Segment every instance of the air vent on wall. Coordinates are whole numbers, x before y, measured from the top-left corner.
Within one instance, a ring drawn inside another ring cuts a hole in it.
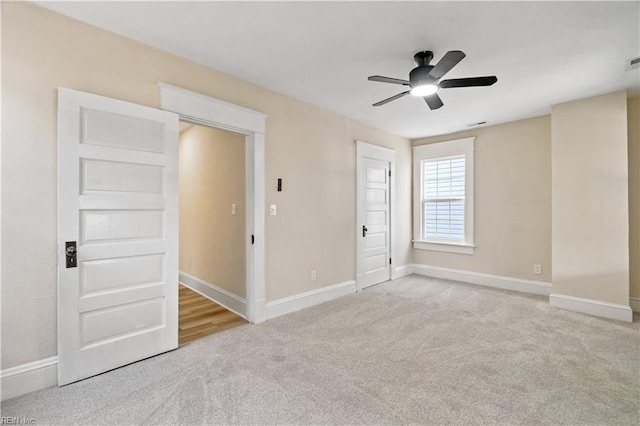
[[[631,59],[626,61],[625,66],[625,70],[628,71],[633,70],[631,69],[636,69],[640,68],[640,57],[636,57],[638,58]]]
[[[473,127],[480,126],[488,123],[486,121],[482,121],[480,122],[475,123],[467,124],[467,127]]]

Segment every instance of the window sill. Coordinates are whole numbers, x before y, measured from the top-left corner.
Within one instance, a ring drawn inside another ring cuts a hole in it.
[[[474,254],[475,245],[461,244],[439,242],[427,241],[423,241],[413,240],[413,248],[416,249],[438,251],[454,253],[472,255]]]

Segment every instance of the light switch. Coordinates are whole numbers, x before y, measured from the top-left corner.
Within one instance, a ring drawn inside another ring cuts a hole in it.
[[[231,213],[232,215],[236,215],[236,204],[232,204],[231,207]]]
[[[270,216],[276,216],[277,211],[276,209],[276,205],[272,205],[274,204],[270,205]]]

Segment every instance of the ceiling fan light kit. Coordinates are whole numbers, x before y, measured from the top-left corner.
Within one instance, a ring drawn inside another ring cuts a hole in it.
[[[422,51],[414,54],[414,60],[418,66],[411,71],[409,75],[409,80],[405,80],[388,77],[378,76],[370,76],[367,80],[409,86],[410,90],[401,93],[373,104],[373,106],[379,106],[400,98],[409,94],[419,97],[423,97],[430,109],[434,110],[443,106],[443,103],[437,93],[439,89],[465,87],[489,86],[494,84],[498,79],[494,76],[477,77],[443,80],[439,80],[466,56],[462,51],[449,51],[444,56],[436,65],[429,65],[433,57],[433,52],[429,51]]]
[[[422,97],[434,94],[439,90],[437,84],[427,83],[418,85],[413,86],[410,92],[411,95],[419,97]]]

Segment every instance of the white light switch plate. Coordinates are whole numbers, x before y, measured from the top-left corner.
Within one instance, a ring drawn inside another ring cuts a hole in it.
[[[231,207],[231,213],[232,215],[236,215],[236,204],[232,204]]]
[[[276,205],[272,205],[274,204],[270,205],[270,211],[269,209],[270,215],[271,216],[276,216],[277,212]]]

